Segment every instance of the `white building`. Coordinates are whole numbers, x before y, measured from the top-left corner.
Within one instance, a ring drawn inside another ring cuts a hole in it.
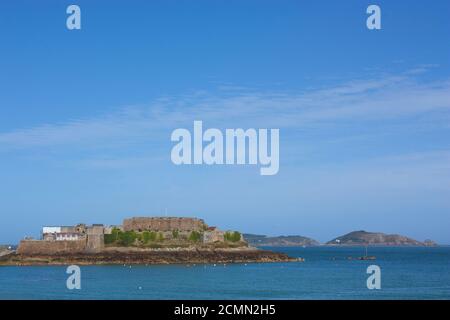
[[[47,226],[42,228],[42,238],[43,240],[52,241],[71,241],[80,239],[83,236],[79,233],[71,231],[72,227],[51,226]]]
[[[43,235],[48,234],[52,234],[61,233],[61,227],[55,226],[47,226],[42,228],[42,233]]]
[[[80,234],[76,233],[56,233],[55,241],[74,241],[80,239]]]

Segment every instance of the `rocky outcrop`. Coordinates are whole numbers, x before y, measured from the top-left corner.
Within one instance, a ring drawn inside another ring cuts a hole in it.
[[[354,231],[342,236],[336,238],[326,243],[328,245],[375,245],[398,246],[424,246],[428,244],[426,244],[405,236],[394,234],[387,234],[374,232],[358,231]]]
[[[19,254],[10,255],[4,259],[0,258],[0,265],[66,265],[73,264],[82,265],[127,264],[125,265],[136,264],[142,265],[149,264],[174,264],[233,263],[270,262],[278,262],[299,261],[299,259],[289,257],[285,254],[252,248],[245,249],[222,249],[210,250],[186,249],[174,250],[131,250],[125,251],[120,249],[116,250],[112,249],[97,253],[52,254],[54,255],[38,254],[29,255]]]
[[[253,246],[272,246],[276,247],[293,246],[316,246],[321,244],[317,241],[308,237],[300,236],[286,236],[268,237],[264,235],[244,234],[244,237],[249,244]]]

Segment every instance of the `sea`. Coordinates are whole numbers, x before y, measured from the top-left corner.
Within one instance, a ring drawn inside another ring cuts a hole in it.
[[[172,265],[158,265],[80,266],[80,289],[68,289],[67,284],[68,275],[66,266],[44,266],[0,267],[0,299],[251,299],[450,299],[450,247],[369,247],[367,254],[376,257],[376,260],[357,260],[366,254],[366,247],[320,247],[265,247],[265,249],[286,253],[291,256],[305,258],[304,262],[272,263]],[[379,279],[380,289],[369,289],[367,283],[372,274],[367,272],[370,265],[379,266]]]

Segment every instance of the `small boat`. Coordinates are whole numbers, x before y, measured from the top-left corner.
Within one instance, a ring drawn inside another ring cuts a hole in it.
[[[361,256],[363,257],[359,257],[358,260],[376,260],[376,257],[374,256]]]
[[[366,244],[365,248],[366,252],[365,250],[365,255],[361,257],[358,258],[358,260],[376,260],[376,257],[374,256],[368,256],[368,247]]]

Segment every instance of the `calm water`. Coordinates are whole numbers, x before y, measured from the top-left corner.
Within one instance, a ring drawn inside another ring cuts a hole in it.
[[[0,299],[197,299],[398,299],[450,299],[450,247],[424,248],[369,248],[369,254],[377,256],[377,261],[367,261],[347,260],[348,256],[364,256],[364,248],[340,248],[318,247],[316,248],[269,248],[277,251],[281,251],[297,257],[303,257],[307,260],[302,263],[284,263],[221,265],[173,266],[82,266],[82,290],[67,290],[66,285],[67,274],[64,267],[0,267]],[[371,264],[380,265],[382,273],[382,290],[368,290],[366,286],[366,267]]]

